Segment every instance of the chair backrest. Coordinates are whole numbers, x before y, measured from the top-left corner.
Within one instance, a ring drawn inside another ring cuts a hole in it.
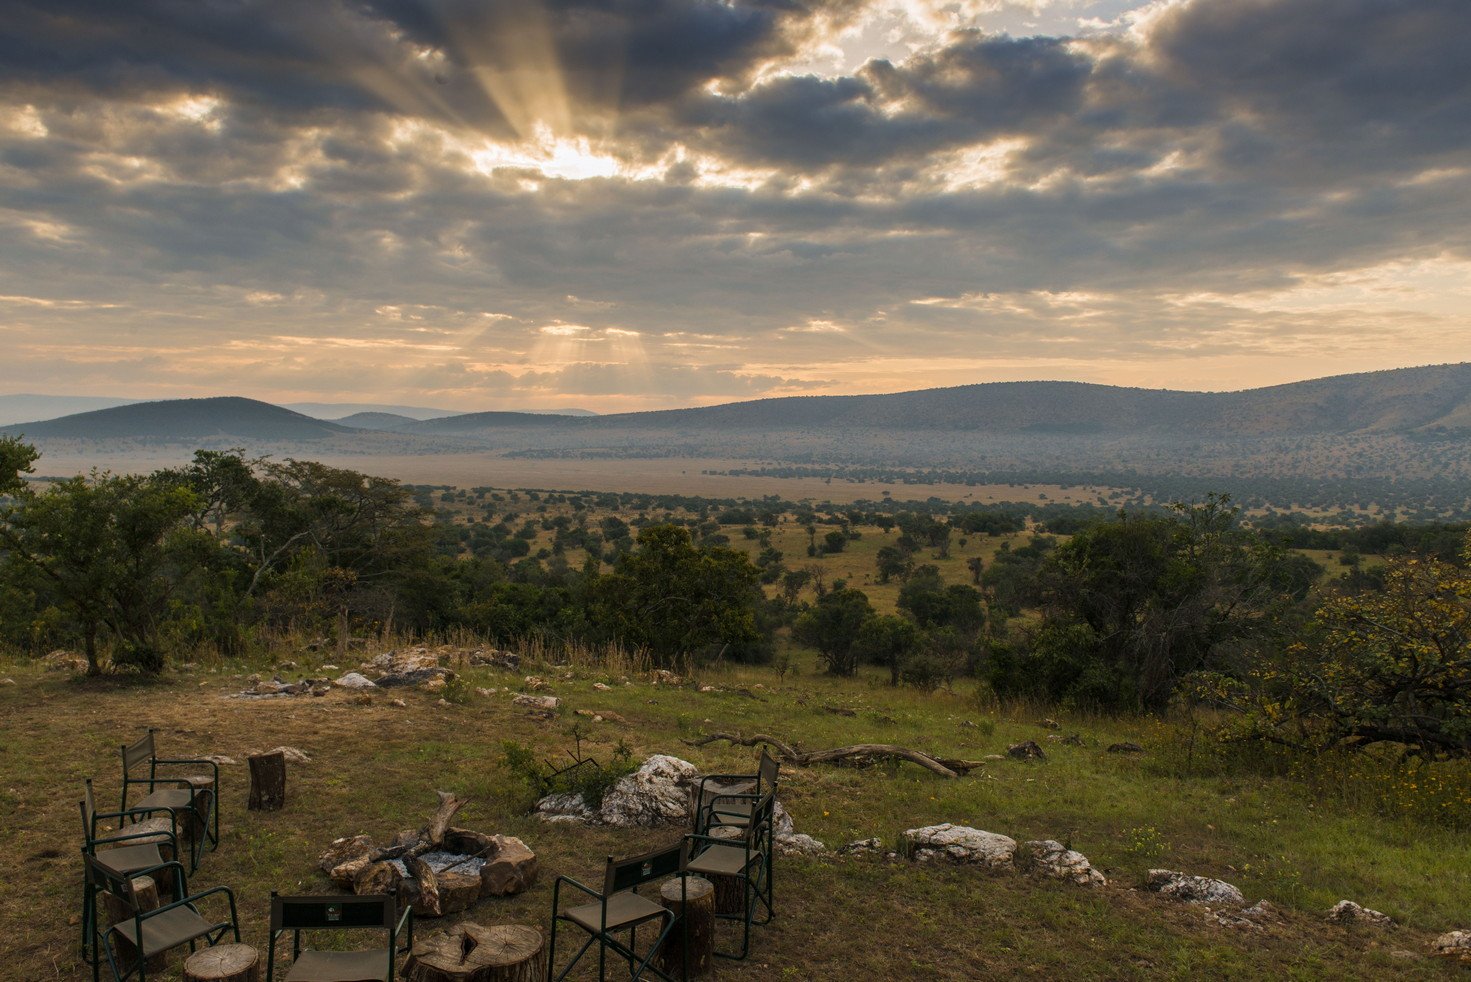
[[[672,875],[682,868],[686,860],[685,845],[681,843],[639,855],[622,859],[608,858],[604,881],[604,896],[635,888],[645,883]]]
[[[150,728],[144,737],[130,745],[122,746],[120,750],[123,768],[123,778],[125,782],[133,782],[150,779],[131,776],[132,772],[143,764],[151,762],[155,756],[154,730]]]
[[[753,807],[750,821],[745,831],[744,837],[749,848],[754,848],[762,842],[766,831],[770,827],[774,816],[775,794],[774,788],[768,788],[757,801]]]
[[[758,771],[759,787],[764,790],[774,790],[777,782],[779,771],[779,764],[763,746]]]
[[[322,929],[373,928],[391,930],[395,929],[397,913],[395,897],[388,895],[364,895],[358,896],[324,895],[283,896],[273,892],[271,899],[271,930],[273,934],[282,930],[296,931]]]
[[[91,779],[87,778],[84,784],[84,798],[79,803],[84,839],[84,843],[90,846],[94,833],[94,817],[96,813],[94,794]]]

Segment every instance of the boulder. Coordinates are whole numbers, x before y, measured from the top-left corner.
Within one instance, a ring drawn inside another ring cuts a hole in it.
[[[1029,740],[1008,747],[1007,755],[1015,759],[1026,760],[1045,760],[1046,756],[1041,747],[1034,741]]]
[[[1464,963],[1471,964],[1471,930],[1454,930],[1441,935],[1436,938],[1433,946],[1436,954],[1444,957],[1457,959]]]
[[[342,688],[358,690],[364,690],[378,688],[372,680],[357,672],[349,672],[335,680],[334,684]]]
[[[534,884],[538,873],[538,860],[534,852],[518,837],[496,835],[491,837],[493,849],[487,856],[487,863],[480,869],[481,892],[486,895],[497,896],[508,896],[522,893]]]
[[[554,711],[560,708],[561,700],[554,696],[541,696],[521,693],[514,696],[512,701],[514,705],[524,706],[537,709]]]
[[[58,649],[52,651],[41,659],[47,672],[85,672],[87,668],[87,662],[85,657],[77,653],[63,649]]]
[[[366,864],[354,876],[352,888],[357,895],[396,894],[404,878],[398,868],[391,862],[379,861]]]
[[[1194,903],[1206,903],[1240,907],[1245,905],[1245,898],[1237,887],[1220,880],[1186,874],[1181,872],[1161,869],[1152,869],[1147,874],[1146,885],[1149,889],[1171,899]]]
[[[594,820],[596,816],[595,811],[587,805],[580,793],[564,793],[545,796],[537,802],[533,812],[543,821],[554,822],[588,822]]]
[[[482,896],[483,890],[482,878],[478,875],[451,871],[437,874],[436,878],[440,911],[441,915],[449,915],[465,911]]]
[[[946,860],[960,864],[999,868],[1012,865],[1017,847],[1016,841],[1006,836],[969,827],[946,823],[937,825],[906,830],[900,837],[910,857],[918,861]]]
[[[1381,912],[1366,908],[1351,900],[1342,899],[1327,911],[1325,917],[1330,922],[1342,924],[1357,924],[1383,928],[1395,926],[1393,920],[1387,915]]]
[[[1081,886],[1106,886],[1106,880],[1102,873],[1092,867],[1086,856],[1054,840],[1034,840],[1023,843],[1018,853],[1017,862],[1020,867],[1045,877],[1065,880]]]
[[[885,852],[881,838],[871,837],[850,842],[838,848],[837,853],[844,855],[878,855]]]
[[[691,819],[691,788],[697,784],[700,774],[697,768],[687,761],[667,755],[657,754],[650,757],[634,773],[624,777],[605,793],[597,816],[602,824],[618,827],[649,827],[667,824],[687,825]]]
[[[775,835],[774,840],[775,848],[781,855],[819,855],[827,852],[826,845],[808,835],[799,833],[791,833],[786,835]]]
[[[1106,752],[1118,754],[1141,754],[1145,752],[1143,747],[1133,742],[1125,741],[1111,744],[1106,748]]]
[[[325,873],[331,874],[334,869],[347,861],[365,856],[372,852],[374,845],[372,838],[367,835],[357,835],[333,840],[319,858],[319,868]]]
[[[453,677],[454,673],[447,669],[436,666],[390,672],[376,680],[376,684],[383,688],[416,686],[426,684],[433,680]]]

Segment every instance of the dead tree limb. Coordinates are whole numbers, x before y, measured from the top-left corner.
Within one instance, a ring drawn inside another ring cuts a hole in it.
[[[755,734],[750,737],[743,737],[739,734],[713,733],[695,740],[682,741],[687,745],[697,747],[723,740],[735,745],[754,746],[765,744],[773,747],[785,762],[800,766],[858,758],[896,758],[910,761],[945,778],[954,778],[982,766],[982,762],[939,757],[909,748],[887,744],[862,744],[803,753],[782,741],[766,734]]]

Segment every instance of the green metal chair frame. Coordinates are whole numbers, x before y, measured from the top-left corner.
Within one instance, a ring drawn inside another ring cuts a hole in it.
[[[157,866],[120,874],[101,863],[94,856],[83,854],[91,888],[102,887],[123,898],[134,910],[134,917],[105,928],[96,927],[101,949],[105,954],[115,982],[125,982],[136,974],[138,982],[146,982],[146,965],[150,957],[187,944],[191,952],[197,950],[197,943],[203,939],[209,947],[217,945],[229,931],[237,944],[241,940],[234,892],[222,885],[193,894],[187,892],[185,867],[177,861],[169,861]],[[149,911],[139,911],[132,885],[133,878],[154,875],[168,869],[175,878],[178,899]],[[167,945],[149,945],[145,930],[147,922],[172,915],[169,920],[179,920],[179,910],[194,914],[197,924],[170,938]],[[213,895],[224,895],[228,901],[230,919],[210,922],[198,908],[198,902]],[[137,964],[125,972],[121,969],[113,942],[114,934],[128,939],[138,952]],[[101,958],[93,958],[93,982],[99,982]]]
[[[627,961],[631,979],[642,979],[646,972],[666,982],[675,981],[651,962],[675,925],[676,918],[673,912],[636,894],[638,886],[678,874],[683,882],[687,847],[681,844],[622,859],[607,857],[602,891],[597,891],[568,876],[559,876],[554,884],[553,909],[548,956],[547,982],[562,982],[594,943],[599,945],[598,975],[600,980],[604,977],[607,950],[612,950]],[[556,974],[556,947],[558,921],[565,921],[588,932],[588,939],[560,974]],[[647,954],[640,959],[636,951],[638,926],[657,920],[662,925]],[[564,884],[586,895],[591,901],[565,911],[561,909],[561,890]],[[599,915],[596,927],[586,920],[577,919],[572,913],[597,906]],[[609,924],[610,904],[633,908],[625,912],[615,912],[613,923]],[[624,944],[612,933],[626,929],[629,933],[628,944]],[[631,895],[644,903],[620,901],[626,895]],[[686,966],[684,975],[688,975],[688,952],[686,947]]]
[[[742,829],[749,823],[754,806],[766,793],[775,794],[779,775],[779,764],[763,746],[756,774],[716,774],[703,776],[698,787],[693,831],[697,835],[709,834],[710,829],[717,826],[732,826]],[[717,784],[714,790],[708,786],[713,783]]]
[[[409,905],[399,914],[396,898],[390,895],[314,895],[282,896],[273,890],[271,897],[271,915],[266,974],[266,982],[274,982],[277,942],[286,931],[292,931],[292,969],[286,974],[290,982],[313,982],[308,975],[294,974],[302,954],[301,933],[305,930],[383,929],[388,933],[387,963],[383,982],[394,982],[397,955],[413,947],[413,909]],[[334,952],[308,949],[308,953],[327,958],[345,954],[357,956],[359,952]],[[400,936],[406,936],[406,943],[401,948],[397,942]]]
[[[743,921],[742,943],[738,953],[715,951],[716,956],[737,960],[743,959],[749,954],[751,926],[768,924],[775,916],[773,885],[769,849],[775,792],[768,790],[753,806],[750,822],[738,838],[727,838],[712,834],[691,834],[686,837],[686,872],[706,876],[740,876],[744,879],[745,908],[741,914],[716,914],[717,918]],[[757,920],[757,907],[765,908],[765,917]]]
[[[121,852],[127,861],[120,867],[115,860],[107,863],[113,869],[134,876],[138,870],[159,866],[166,862],[158,848],[160,844],[169,844],[175,861],[180,855],[175,817],[168,808],[137,808],[122,812],[97,812],[91,779],[86,779],[84,797],[79,803],[83,834],[82,853],[97,858],[99,846],[105,847],[101,853]],[[90,963],[97,958],[96,935],[91,926],[96,914],[96,889],[91,877],[85,877],[81,920],[83,960]],[[131,827],[135,827],[139,818],[161,813],[169,817],[170,831],[127,831]],[[99,835],[97,827],[99,819],[119,819],[118,833]],[[124,819],[132,820],[130,824],[123,824]],[[183,895],[176,891],[175,899]]]
[[[137,784],[146,784],[148,793],[135,807],[165,807],[175,812],[176,823],[182,807],[165,804],[170,797],[158,789],[161,784],[166,789],[188,789],[191,794],[187,807],[191,813],[191,873],[197,869],[205,842],[213,852],[219,845],[219,768],[215,762],[202,759],[176,758],[161,758],[156,755],[154,728],[149,728],[145,736],[132,744],[120,746],[123,778],[120,810],[129,811],[128,799],[130,786]],[[210,767],[210,784],[205,789],[208,799],[206,813],[200,814],[195,796],[198,789],[188,778],[173,778],[157,774],[160,766],[169,767],[182,765]],[[143,763],[147,764],[147,777],[134,776]]]

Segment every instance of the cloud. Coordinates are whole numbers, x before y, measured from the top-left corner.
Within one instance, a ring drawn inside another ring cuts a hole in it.
[[[618,407],[753,396],[834,382],[883,389],[927,384],[909,358],[978,373],[1105,364],[1115,378],[1170,358],[1231,367],[1221,386],[1330,369],[1336,339],[1389,364],[1417,346],[1449,360],[1471,354],[1449,331],[1471,256],[1471,7],[1460,0],[1184,0],[1131,15],[1119,1],[1041,5],[600,0],[186,4],[16,0],[0,28],[0,329],[26,376],[131,393],[143,377],[159,393],[216,384],[264,395],[351,386],[457,392],[465,399],[605,398]],[[1368,271],[1428,269],[1436,275],[1363,274],[1400,287],[1391,304],[1321,286]],[[1001,34],[995,25],[1062,24],[1088,15],[1110,25],[1082,36]]]

